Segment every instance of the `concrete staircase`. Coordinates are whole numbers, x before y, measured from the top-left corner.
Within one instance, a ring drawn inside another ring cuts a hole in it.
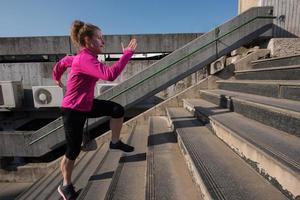
[[[300,96],[300,78],[293,76],[300,69],[299,65],[276,67],[258,67],[262,70],[252,70],[236,71],[235,79],[223,81],[217,81],[219,89],[209,90],[200,90],[200,98],[183,100],[183,108],[167,108],[169,118],[182,142],[186,151],[194,151],[195,156],[188,155],[186,159],[196,167],[192,170],[199,172],[199,176],[204,182],[203,190],[212,191],[212,199],[220,199],[216,196],[219,192],[227,199],[237,199],[240,194],[251,195],[240,199],[283,199],[279,196],[273,197],[267,195],[275,195],[277,192],[266,192],[265,186],[259,186],[259,181],[255,177],[263,176],[279,190],[290,198],[300,197],[300,131],[300,104],[299,100]],[[244,170],[243,165],[251,165],[258,173],[250,175]],[[233,156],[239,155],[240,164],[234,161]],[[229,148],[231,150],[232,158],[226,155]],[[208,138],[210,137],[217,141],[220,143],[212,143]],[[212,180],[203,180],[203,177],[212,177]],[[225,190],[228,186],[235,191]],[[254,180],[241,180],[246,177]],[[234,182],[239,179],[243,182],[243,183]],[[241,193],[237,192],[241,186]],[[277,62],[283,62],[279,58]],[[215,159],[213,152],[217,154]],[[265,188],[260,190],[256,187]],[[224,149],[218,147],[223,145]],[[229,185],[240,185],[233,187]],[[258,196],[249,197],[254,194]],[[253,191],[250,190],[253,185]]]
[[[148,122],[140,122],[134,125],[129,132],[122,134],[124,141],[136,147],[134,154],[123,154],[120,152],[108,151],[108,143],[106,143],[95,151],[86,153],[82,153],[77,161],[73,175],[73,181],[74,185],[78,190],[79,196],[77,199],[160,199],[202,199],[199,189],[193,182],[183,157],[177,145],[177,140],[171,129],[168,126],[167,118],[162,116],[152,117]],[[60,199],[58,192],[56,190],[62,179],[59,168],[49,175],[42,178],[34,184],[16,199]]]
[[[271,37],[273,22],[273,7],[257,7],[252,8],[199,37],[180,48],[174,51],[167,56],[156,62],[144,70],[138,73],[97,97],[99,99],[112,100],[122,105],[127,109],[140,102],[156,94],[206,66],[220,57],[229,53],[233,50],[252,41],[261,37]],[[26,133],[5,133],[0,134],[0,156],[7,157],[15,156],[24,157],[39,157],[63,145],[65,141],[65,136],[63,128],[62,118],[60,117],[35,132]],[[103,117],[99,119],[89,120],[89,127],[92,128],[106,121]],[[17,140],[19,145],[14,145]]]
[[[287,95],[281,95],[284,87],[291,87],[295,92],[299,91],[299,85],[300,79],[285,80],[280,77],[276,79],[267,79],[278,68],[270,67],[270,72],[265,74],[267,80],[263,79],[263,75],[252,76],[248,79],[241,79],[240,72],[236,70],[236,76],[229,81],[217,81],[218,89],[207,89],[207,79],[125,123],[123,127],[123,140],[137,148],[131,155],[108,151],[108,142],[104,142],[98,150],[86,153],[82,153],[77,161],[73,177],[73,182],[79,193],[78,199],[122,199],[126,200],[157,199],[241,199],[245,200],[262,199],[300,199],[300,182],[300,103]],[[63,179],[58,168],[53,173],[42,178],[16,199],[60,199],[56,189]],[[245,75],[249,77],[253,71],[249,70]],[[289,70],[280,73],[285,77]],[[293,70],[296,68],[287,66],[284,68]],[[295,97],[299,98],[299,93],[295,93]],[[258,74],[265,72],[254,71]]]
[[[96,151],[81,153],[75,164],[72,181],[78,192],[78,199],[122,199],[126,200],[183,199],[224,199],[237,200],[300,199],[300,193],[300,102],[300,83],[299,72],[300,64],[293,57],[293,62],[289,63],[283,59],[277,59],[255,62],[239,71],[235,71],[235,75],[232,79],[215,81],[215,77],[210,77],[125,123],[122,130],[122,140],[136,147],[136,151],[131,154],[126,154],[108,150],[109,132],[98,138],[99,147]],[[61,199],[56,189],[62,181],[62,176],[58,167],[50,174],[40,179],[16,199],[44,199],[54,200]],[[119,91],[128,91],[123,85],[106,94],[112,96]],[[208,86],[212,82],[216,82],[219,87],[212,89]],[[131,104],[137,100],[129,99]],[[121,101],[128,99],[119,97]],[[150,94],[155,90],[149,89]]]

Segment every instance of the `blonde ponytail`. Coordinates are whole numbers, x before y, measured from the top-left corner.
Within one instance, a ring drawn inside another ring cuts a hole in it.
[[[85,36],[92,37],[94,33],[96,30],[100,30],[100,28],[92,24],[86,23],[83,22],[79,20],[76,20],[72,23],[71,28],[71,38],[74,44],[79,46],[83,46],[85,45],[84,38]]]

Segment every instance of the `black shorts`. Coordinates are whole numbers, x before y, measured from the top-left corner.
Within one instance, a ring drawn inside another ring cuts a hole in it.
[[[74,161],[77,157],[79,155],[82,141],[84,124],[87,118],[96,118],[104,116],[110,116],[113,118],[120,118],[124,116],[124,108],[120,105],[114,102],[110,101],[94,99],[91,111],[87,112],[79,111],[72,109],[62,108],[62,114],[64,127],[67,146],[66,152],[65,154],[67,158]]]

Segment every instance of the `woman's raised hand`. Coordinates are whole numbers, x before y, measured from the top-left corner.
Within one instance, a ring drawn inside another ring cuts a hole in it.
[[[134,38],[132,39],[131,40],[129,44],[128,43],[127,49],[129,49],[133,51],[135,50],[137,46],[137,42],[135,38]]]

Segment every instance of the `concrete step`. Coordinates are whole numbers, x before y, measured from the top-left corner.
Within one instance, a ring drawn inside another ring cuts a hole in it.
[[[287,99],[299,101],[300,99],[300,80],[227,80],[225,81],[217,81],[218,87],[220,89],[232,91],[242,92],[247,93],[259,95],[270,97]]]
[[[300,65],[292,65],[290,66],[283,66],[277,67],[263,68],[257,69],[245,70],[235,71],[235,78],[241,80],[290,80],[299,80],[300,78]]]
[[[14,199],[21,193],[29,187],[30,187],[31,183],[30,182],[20,183],[16,183],[0,182],[0,199],[3,200],[10,200]]]
[[[291,65],[300,65],[300,56],[299,54],[297,55],[287,56],[275,58],[263,59],[251,62],[251,68],[255,69],[264,68],[273,67],[277,67]]]
[[[198,177],[197,181],[200,185],[205,199],[229,199],[233,200],[238,199],[248,200],[257,199],[282,199],[287,199],[284,195],[264,179],[235,153],[220,140],[205,126],[190,113],[183,108],[168,108],[167,110],[169,118],[173,125],[177,134],[179,143],[191,168],[194,175]]]
[[[168,126],[168,122],[166,117],[158,116],[160,117],[150,117],[150,134],[148,142],[149,148],[147,160],[148,164],[147,171],[147,188],[146,199],[165,199],[180,200],[184,199],[191,200],[199,200],[203,199],[201,193],[200,188],[193,183],[191,175],[189,173],[188,167],[185,162],[184,158],[181,154],[177,144],[177,139],[173,132]]]
[[[80,192],[87,183],[89,178],[97,167],[107,152],[108,146],[107,142],[101,146],[95,151],[85,152],[81,153],[79,157],[76,161],[74,169],[72,176],[72,182],[75,186],[76,190]],[[59,167],[48,176],[42,178],[34,184],[27,190],[16,199],[40,199],[42,200],[47,199],[52,200],[56,200],[61,199],[57,191],[57,187],[62,183],[62,177],[61,172]]]
[[[223,90],[201,90],[200,93],[201,98],[208,101],[213,103],[221,107],[230,109],[230,110],[267,125],[286,132],[296,136],[300,138],[300,102],[290,100],[273,98],[243,93]]]
[[[104,154],[103,158],[98,163],[95,169],[91,171],[89,172],[91,172],[90,176],[86,178],[87,182],[84,187],[80,192],[80,196],[76,199],[92,199],[96,198],[99,199],[104,199],[107,192],[117,169],[118,163],[122,155],[121,151],[109,151],[109,143],[106,143],[107,147]],[[127,143],[129,139],[131,134],[126,134],[124,137],[123,142]]]
[[[147,152],[147,140],[149,132],[148,131],[148,123],[142,123],[137,125],[134,131],[131,139],[130,144],[135,147],[135,151],[130,154],[123,154],[120,159],[117,168],[114,173],[113,179],[105,196],[105,199],[133,199],[141,200],[145,199],[146,183],[146,176],[147,162],[146,158]],[[93,195],[89,194],[84,198],[87,200],[99,199],[99,193],[104,192],[100,190]]]
[[[245,117],[234,112],[226,111],[217,107],[216,105],[201,99],[186,99],[184,102],[184,106],[187,110],[191,111],[193,115],[209,120],[212,129],[218,137],[256,168],[261,174],[267,178],[288,196],[293,197],[300,195],[299,187],[300,181],[300,138],[290,135]]]
[[[12,183],[16,182],[17,183],[32,182],[32,183],[37,181],[38,180],[42,177],[47,175],[58,167],[60,163],[59,164],[60,158],[55,160],[48,163],[30,163],[22,164],[24,163],[14,165],[14,164],[11,165],[4,169],[0,169],[0,180],[3,182],[8,182]]]

